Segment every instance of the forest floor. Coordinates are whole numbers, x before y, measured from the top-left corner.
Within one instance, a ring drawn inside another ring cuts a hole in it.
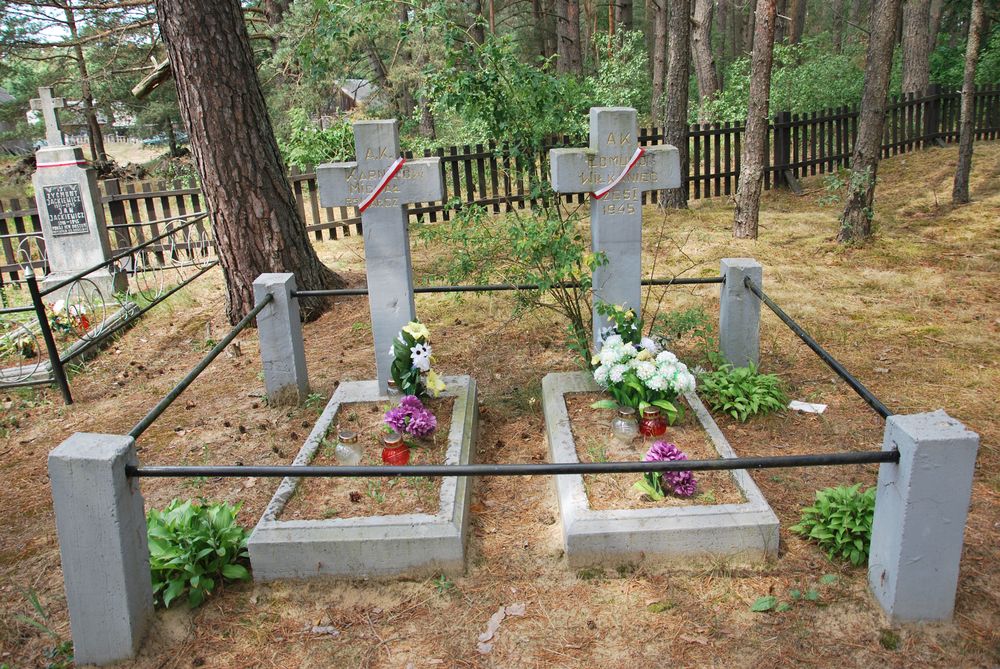
[[[735,565],[722,560],[575,571],[566,566],[552,480],[542,477],[484,478],[474,485],[467,572],[461,578],[389,581],[315,581],[228,585],[195,611],[181,605],[159,613],[135,667],[477,667],[792,666],[981,667],[1000,665],[1000,423],[996,418],[1000,323],[996,296],[1000,263],[1000,143],[976,145],[971,205],[949,206],[955,147],[894,157],[880,166],[874,241],[860,248],[835,243],[837,208],[818,205],[824,186],[818,178],[805,180],[806,194],[765,193],[759,241],[733,241],[731,204],[722,198],[695,202],[689,212],[645,211],[646,268],[660,240],[656,274],[716,275],[720,257],[750,255],[764,264],[766,291],[898,414],[944,409],[982,436],[953,623],[890,628],[867,589],[865,570],[829,562],[821,551],[789,531],[819,487],[876,482],[876,466],[772,470],[752,474],[781,521],[779,558],[765,564]],[[221,278],[216,271],[154,310],[106,351],[72,374],[75,404],[66,408],[52,389],[9,392],[0,406],[0,579],[0,666],[45,667],[47,652],[70,634],[46,465],[46,453],[75,431],[125,433],[190,369],[227,327]],[[481,418],[476,461],[514,463],[548,460],[539,390],[544,372],[575,369],[560,323],[541,313],[513,320],[510,295],[418,295],[417,313],[431,328],[437,365],[445,374],[470,374],[478,380]],[[241,337],[243,356],[222,356],[139,440],[139,458],[145,464],[289,464],[319,413],[317,407],[273,408],[263,403],[256,335],[251,330]],[[762,316],[762,367],[786,380],[793,398],[829,404],[823,416],[780,414],[743,425],[717,418],[739,456],[879,449],[884,423],[767,310]],[[374,377],[367,300],[352,297],[304,329],[312,388],[327,398],[339,381]],[[180,497],[243,502],[239,522],[252,528],[278,483],[275,479],[143,479],[142,492],[150,509]],[[646,312],[700,306],[717,319],[718,286],[656,289]],[[363,283],[363,244],[357,235],[317,246],[329,265]],[[498,607],[525,603],[525,615],[504,620],[490,654],[477,653],[477,638]],[[753,601],[769,593],[794,605],[782,613],[751,613]],[[415,243],[415,276],[426,276],[436,257]],[[28,623],[35,592],[52,635]],[[792,601],[792,590],[816,590],[815,601]],[[313,634],[313,626],[334,627],[337,634]]]

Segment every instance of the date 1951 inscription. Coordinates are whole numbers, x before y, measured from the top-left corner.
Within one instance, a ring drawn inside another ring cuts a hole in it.
[[[90,231],[83,204],[81,188],[79,184],[65,184],[63,185],[47,186],[43,187],[43,196],[47,212],[52,235],[56,237],[79,234],[86,234]]]

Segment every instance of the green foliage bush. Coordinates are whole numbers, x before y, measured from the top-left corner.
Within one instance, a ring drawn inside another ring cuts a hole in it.
[[[752,363],[747,367],[735,367],[725,363],[717,371],[703,373],[699,378],[699,390],[710,404],[713,410],[727,413],[737,420],[744,422],[753,416],[762,415],[784,409],[788,402],[788,398],[782,387],[780,379],[775,374],[760,374],[756,366]]]
[[[855,566],[859,566],[867,560],[871,539],[871,532],[875,506],[875,487],[860,492],[860,483],[850,487],[840,486],[817,491],[815,502],[811,506],[804,508],[800,522],[789,529],[794,532],[818,543],[821,549],[827,552],[829,559],[838,558],[849,561]]]
[[[630,107],[637,109],[641,114],[649,110],[651,93],[651,80],[649,74],[647,49],[642,31],[620,31],[615,34],[609,48],[608,37],[604,34],[594,34],[593,42],[603,54],[595,76],[587,77],[587,85],[592,91],[592,106]]]
[[[345,119],[327,129],[320,129],[309,117],[305,110],[295,107],[288,112],[290,130],[287,138],[282,141],[279,146],[288,164],[300,167],[313,166],[326,162],[347,160],[354,155],[354,140],[352,124]]]
[[[246,546],[248,532],[236,523],[235,519],[240,507],[222,503],[203,505],[175,499],[162,511],[150,510],[147,517],[147,532],[155,602],[166,607],[187,591],[189,604],[193,607],[200,605],[222,579],[235,580],[250,580],[250,572],[240,563],[248,557]]]

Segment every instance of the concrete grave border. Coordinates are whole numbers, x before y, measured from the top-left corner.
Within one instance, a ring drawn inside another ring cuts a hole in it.
[[[463,573],[472,482],[466,477],[446,477],[442,479],[439,510],[435,515],[426,513],[318,520],[279,520],[280,515],[300,482],[301,477],[285,477],[247,541],[254,579],[259,581],[320,576],[358,578]],[[442,395],[455,398],[444,465],[471,464],[478,428],[477,391],[475,380],[468,376],[451,376],[444,379],[448,389]],[[341,403],[387,401],[379,392],[378,381],[341,382],[294,461],[293,465],[309,465],[327,431],[333,425]]]
[[[777,556],[779,520],[746,470],[732,470],[731,475],[747,501],[741,504],[704,505],[653,509],[591,510],[581,475],[559,475],[554,477],[561,518],[565,553],[569,567],[583,567],[598,564],[616,565],[642,561],[653,562],[676,558],[715,557],[721,556],[757,559]],[[551,462],[575,464],[578,460],[564,397],[567,393],[599,392],[600,388],[586,372],[549,373],[543,380],[543,407]],[[735,458],[736,454],[708,412],[694,393],[688,393],[685,397],[722,458]]]

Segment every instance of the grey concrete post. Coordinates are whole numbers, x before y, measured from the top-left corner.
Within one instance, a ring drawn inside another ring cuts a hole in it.
[[[762,267],[757,261],[747,258],[723,258],[720,264],[721,274],[725,280],[721,289],[720,302],[719,343],[722,356],[735,367],[745,367],[751,362],[759,364],[760,338],[759,331],[761,302],[744,284],[744,278],[749,277],[762,288]]]
[[[154,612],[144,507],[137,479],[127,479],[124,466],[137,463],[133,439],[128,436],[76,433],[48,454],[48,469],[52,490],[65,589],[77,665],[110,663],[134,657]]]
[[[291,294],[296,288],[294,273],[267,273],[259,276],[253,283],[255,300],[259,302],[267,294],[273,295],[274,299],[257,316],[258,331],[265,384],[265,391],[269,401],[274,404],[295,404],[304,401],[309,391],[304,345],[298,300]]]
[[[966,520],[969,507],[979,436],[940,410],[930,413],[890,416],[886,422],[883,450],[899,449],[900,463],[880,465],[868,572],[869,584],[875,597],[893,622],[949,620],[953,613]]]

